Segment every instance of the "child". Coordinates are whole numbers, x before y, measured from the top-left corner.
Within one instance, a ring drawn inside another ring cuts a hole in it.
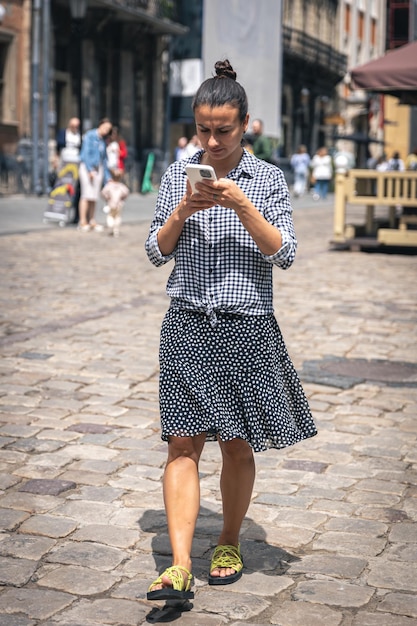
[[[118,237],[121,223],[121,214],[124,203],[129,194],[129,190],[125,184],[121,182],[122,176],[122,171],[119,169],[115,169],[111,171],[111,178],[107,184],[103,188],[101,193],[108,205],[103,209],[107,216],[107,225],[109,229],[109,234]]]

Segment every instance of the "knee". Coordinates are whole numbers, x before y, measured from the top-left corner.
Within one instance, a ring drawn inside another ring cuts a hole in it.
[[[234,439],[227,442],[222,442],[221,446],[223,458],[228,461],[233,463],[244,464],[250,464],[254,462],[253,456],[253,452],[251,448],[247,442],[241,439]]]
[[[172,436],[169,438],[168,449],[168,463],[175,460],[184,459],[189,459],[198,464],[202,449],[204,444],[200,441],[200,438],[192,437],[176,437]]]

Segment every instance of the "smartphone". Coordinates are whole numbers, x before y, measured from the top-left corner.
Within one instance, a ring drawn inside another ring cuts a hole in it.
[[[210,180],[214,181],[217,180],[216,174],[214,168],[208,165],[194,164],[187,164],[186,169],[187,175],[190,181],[193,193],[196,193],[195,183],[205,180]]]

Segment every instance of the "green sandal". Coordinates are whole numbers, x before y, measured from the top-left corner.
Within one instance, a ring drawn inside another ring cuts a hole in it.
[[[243,562],[240,550],[240,543],[237,547],[232,545],[220,545],[215,548],[212,556],[210,572],[208,579],[208,585],[225,585],[233,583],[240,579],[242,575],[243,566]],[[210,573],[216,568],[231,568],[236,572],[227,576],[214,576]]]
[[[190,591],[192,579],[192,575],[186,568],[179,566],[171,566],[166,569],[150,586],[148,590],[147,597],[148,600],[185,600],[194,598],[194,592]],[[162,584],[162,577],[167,576],[172,583],[172,587],[165,587],[152,591],[152,588],[157,585]],[[186,573],[187,578],[185,581],[182,572]]]

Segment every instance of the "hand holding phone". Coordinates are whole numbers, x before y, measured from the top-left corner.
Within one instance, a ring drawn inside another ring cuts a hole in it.
[[[199,193],[195,187],[195,182],[200,182],[206,180],[216,181],[217,179],[215,171],[213,167],[208,165],[194,164],[187,164],[186,169],[187,175],[191,185],[193,193]]]

